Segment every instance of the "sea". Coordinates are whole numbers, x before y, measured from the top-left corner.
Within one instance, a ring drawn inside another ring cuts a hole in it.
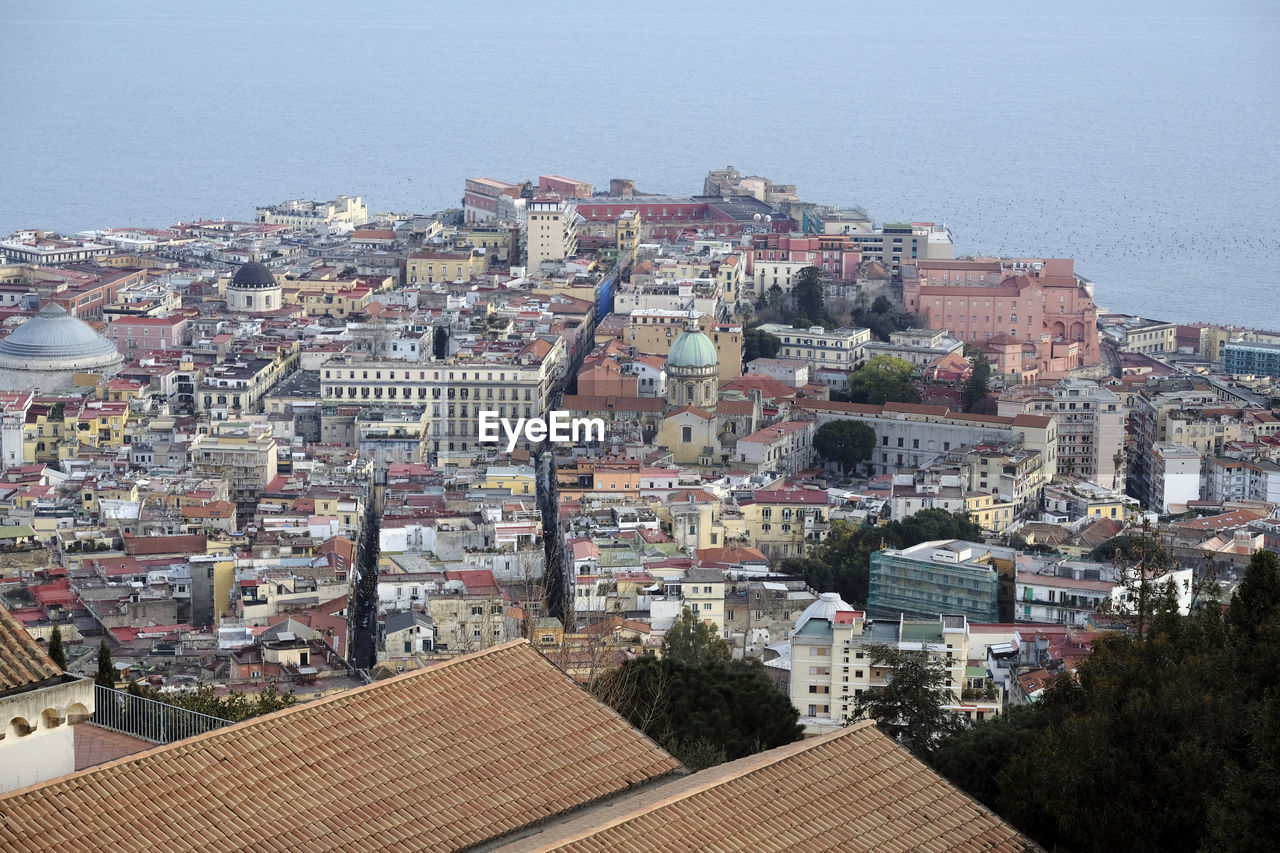
[[[374,211],[430,212],[459,204],[467,175],[519,180],[560,172],[607,188],[610,177],[630,178],[647,193],[698,194],[707,170],[729,166],[795,187],[805,201],[863,207],[877,221],[945,222],[955,237],[957,253],[1073,257],[1104,308],[1168,320],[1280,328],[1280,4],[1274,0],[1017,2],[916,0],[883,3],[759,0],[624,3],[554,0],[439,2],[95,0],[2,0],[0,15],[0,233],[27,226],[68,232],[116,226],[163,226],[199,218],[252,219],[255,204],[359,193]]]

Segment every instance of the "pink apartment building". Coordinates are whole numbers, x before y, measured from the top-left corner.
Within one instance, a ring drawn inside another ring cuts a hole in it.
[[[143,353],[161,350],[180,349],[186,342],[186,335],[188,322],[186,316],[177,315],[163,318],[151,317],[123,317],[106,324],[105,334],[115,345],[120,352],[127,355],[130,351]]]
[[[810,266],[814,266],[842,281],[852,280],[856,277],[861,258],[860,247],[847,235],[788,235],[771,233],[752,235],[752,251],[748,255],[747,275],[752,276],[755,265],[772,261],[803,262]]]

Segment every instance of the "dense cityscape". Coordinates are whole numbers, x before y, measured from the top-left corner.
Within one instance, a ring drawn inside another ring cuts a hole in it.
[[[871,211],[802,200],[800,188],[729,168],[711,170],[691,195],[659,195],[619,177],[602,186],[557,174],[467,178],[458,207],[432,213],[372,212],[366,199],[248,200],[242,216],[58,234],[32,226],[0,241],[0,849],[129,849],[119,827],[151,821],[157,849],[829,849],[876,835],[872,849],[1261,849],[1277,824],[1280,710],[1265,667],[1280,646],[1280,316],[1259,305],[1259,328],[1166,322],[1154,295],[1148,317],[1107,312],[1107,282],[1089,279],[1089,257],[991,257],[933,221],[878,222]]]

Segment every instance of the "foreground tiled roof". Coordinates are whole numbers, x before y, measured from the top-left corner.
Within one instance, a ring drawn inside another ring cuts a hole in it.
[[[116,761],[0,797],[0,848],[30,851],[105,850],[238,850],[273,851],[451,850],[473,845],[683,769],[677,761],[577,686],[525,642],[517,641]]]
[[[0,694],[13,689],[20,688],[60,676],[63,672],[53,661],[44,649],[6,608],[0,605]]]
[[[877,851],[1038,851],[1038,846],[938,775],[867,721],[822,737],[797,742],[630,795],[619,802],[605,804],[497,848],[506,851],[687,851],[691,849],[726,851]]]

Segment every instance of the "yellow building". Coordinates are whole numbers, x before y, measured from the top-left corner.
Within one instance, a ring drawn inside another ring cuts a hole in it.
[[[1017,504],[1012,501],[998,501],[996,495],[983,493],[967,493],[965,497],[965,510],[984,531],[1003,532],[1017,517]]]
[[[681,589],[684,602],[696,619],[715,628],[719,636],[727,639],[729,634],[726,627],[725,596],[726,583],[724,573],[714,569],[692,569],[684,576]]]
[[[225,421],[212,424],[210,433],[198,435],[192,443],[189,453],[193,472],[196,476],[224,478],[227,482],[230,499],[237,502],[255,501],[258,495],[277,474],[277,444],[269,425],[244,423],[236,421]]]
[[[630,209],[623,212],[616,223],[616,246],[619,252],[625,255],[633,255],[640,243],[642,236],[642,223],[640,214],[638,209]]]
[[[510,466],[491,466],[486,469],[484,478],[480,485],[486,490],[507,491],[513,496],[527,496],[536,494],[536,476],[534,468],[528,465],[512,465]]]
[[[405,273],[408,284],[445,282],[459,280],[468,281],[485,271],[486,258],[482,251],[475,249],[469,251],[451,252],[427,252],[411,253],[407,260]]]
[[[757,490],[753,498],[741,506],[746,539],[773,561],[803,555],[807,549],[825,540],[829,518],[825,492],[817,491],[776,490]]]
[[[577,253],[577,235],[573,225],[576,215],[576,206],[573,201],[552,196],[543,196],[529,201],[526,241],[526,266],[531,274],[536,274],[543,263],[563,260]]]
[[[626,334],[626,344],[635,347],[638,353],[667,357],[673,344],[689,326],[689,312],[661,309],[641,309],[630,313]],[[711,341],[716,351],[718,367],[718,384],[723,385],[742,375],[742,326],[737,324],[718,324],[710,315],[704,315],[696,319],[697,326]]]

